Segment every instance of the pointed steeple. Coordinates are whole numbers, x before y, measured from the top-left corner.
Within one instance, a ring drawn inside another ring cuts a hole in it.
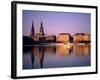
[[[32,20],[32,25],[31,32],[31,36],[34,36],[35,33],[34,28],[34,24]]]
[[[40,34],[43,35],[44,35],[44,32],[43,23],[41,19],[40,30]]]

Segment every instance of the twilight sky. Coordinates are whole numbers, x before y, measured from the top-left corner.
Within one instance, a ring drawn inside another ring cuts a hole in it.
[[[39,11],[27,10],[23,10],[23,15],[22,13],[23,17],[22,15],[23,19],[23,35],[29,36],[31,31],[32,24],[32,20],[34,23],[35,33],[38,33],[39,32],[41,20],[42,20],[44,28],[45,33],[47,34],[54,35],[58,35],[60,33],[70,33],[72,35],[76,33],[90,33],[91,21],[91,15],[88,13],[79,13],[63,12],[53,12],[49,11],[51,12],[47,11],[49,12],[45,11]]]

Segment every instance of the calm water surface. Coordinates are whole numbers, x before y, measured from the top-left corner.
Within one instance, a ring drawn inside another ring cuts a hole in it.
[[[23,69],[32,69],[47,68],[53,68],[68,67],[77,67],[90,66],[91,61],[90,56],[91,58],[90,53],[90,45],[36,45],[34,46],[24,46],[23,49]]]

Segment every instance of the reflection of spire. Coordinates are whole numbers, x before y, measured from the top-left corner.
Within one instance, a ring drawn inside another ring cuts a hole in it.
[[[44,53],[42,53],[42,58],[40,60],[40,67],[43,68],[43,64],[44,58]]]
[[[40,29],[40,34],[43,35],[44,35],[44,30],[42,21],[41,20]]]
[[[35,53],[31,52],[31,56],[32,68],[34,67],[34,54]]]
[[[45,48],[42,46],[39,47],[40,54],[42,54],[42,56],[40,58],[40,68],[43,68],[43,64],[44,58]]]
[[[33,21],[32,20],[32,25],[31,32],[31,36],[33,36],[35,34],[34,27]]]

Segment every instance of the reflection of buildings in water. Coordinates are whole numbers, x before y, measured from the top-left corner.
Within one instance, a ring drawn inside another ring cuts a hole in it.
[[[74,45],[74,52],[76,55],[77,56],[81,56],[90,55],[90,45]]]
[[[45,53],[52,55],[56,53],[56,46],[46,46],[45,49]]]
[[[84,48],[84,54],[86,55],[90,55],[91,51],[91,45],[85,45]]]
[[[45,49],[43,46],[39,46],[39,50],[41,55],[42,55],[40,58],[40,67],[43,68],[43,63],[44,59]]]
[[[52,54],[56,53],[56,46],[41,46],[41,48],[43,47],[44,48],[44,52],[47,54]],[[41,57],[40,52],[41,50],[39,48],[40,46],[35,46],[33,50],[33,51],[37,57]]]
[[[34,61],[35,57],[34,59],[34,54],[31,50],[31,58],[32,70],[34,67]]]
[[[34,61],[35,57],[37,57],[40,63],[40,67],[43,68],[44,58],[45,54],[53,55],[57,53],[59,53],[59,55],[63,56],[70,55],[72,51],[72,46],[63,45],[61,46],[34,46],[34,47],[31,53],[31,56],[32,68],[34,68],[34,63],[35,59]]]
[[[32,59],[31,63],[32,61],[32,68],[34,64],[34,56],[37,56],[40,62],[40,68],[43,68],[43,63],[44,59],[45,49],[43,46],[37,46],[39,47],[34,47],[31,55],[31,61]]]
[[[34,68],[34,65],[35,57],[37,57],[40,63],[40,68],[43,68],[44,58],[45,54],[54,55],[55,52],[55,56],[57,52],[59,54],[57,55],[63,56],[67,56],[71,54],[72,52],[75,53],[76,56],[81,56],[90,55],[90,45],[72,45],[74,46],[70,45],[59,45],[57,46],[37,46],[33,47],[33,50],[31,52],[31,58],[32,68]]]
[[[57,53],[59,53],[59,55],[64,56],[70,55],[73,50],[73,46],[67,45],[59,45],[61,46],[57,46]]]
[[[32,62],[31,60],[32,64],[32,68],[34,64],[34,57],[37,57],[39,59],[40,63],[40,66],[42,69],[44,60],[45,53],[48,54],[52,54],[56,53],[56,46],[34,46],[34,47],[31,53],[33,54],[31,54],[31,58]]]
[[[84,46],[82,45],[78,45],[74,46],[74,47],[76,55],[77,56],[84,56]]]
[[[33,49],[33,51],[34,55],[38,57],[40,59],[42,55],[41,55],[39,51],[39,47],[37,46],[36,45]]]

